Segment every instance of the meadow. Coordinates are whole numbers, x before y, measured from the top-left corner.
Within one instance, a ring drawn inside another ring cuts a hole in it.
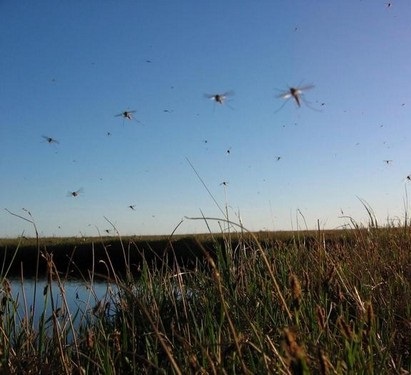
[[[1,260],[0,374],[310,374],[410,374],[411,367],[411,230],[408,226],[396,227],[380,227],[373,223],[365,228],[354,223],[350,228],[336,231],[259,232],[250,234],[240,225],[233,224],[230,230],[217,234],[159,237],[108,237],[85,239],[21,239],[0,241]],[[64,288],[65,281],[75,277],[86,281],[98,277],[116,287],[97,303],[84,310],[68,311]],[[47,284],[35,306],[25,306],[26,315],[18,315],[18,305],[24,305],[24,297],[17,300],[12,295],[13,284],[8,281],[11,276],[20,275],[22,284],[25,277],[46,277]],[[54,301],[50,289],[59,290],[61,297],[59,304]],[[33,320],[34,308],[43,312],[38,323]],[[46,303],[52,303],[52,312],[48,313],[44,307]]]

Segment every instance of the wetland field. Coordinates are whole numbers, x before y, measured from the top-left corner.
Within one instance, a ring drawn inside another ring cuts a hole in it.
[[[1,288],[0,293],[0,373],[7,374],[328,374],[409,374],[411,369],[411,231],[408,227],[355,227],[336,231],[263,232],[249,233],[242,228],[228,233],[154,237],[47,238],[0,239]],[[87,298],[72,287],[73,283],[82,283],[90,294]],[[25,293],[21,287],[29,282],[32,287]],[[72,303],[75,298],[83,301],[77,305]]]

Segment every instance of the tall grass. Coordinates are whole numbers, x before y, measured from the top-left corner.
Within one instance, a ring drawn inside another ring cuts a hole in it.
[[[188,267],[174,257],[172,240],[163,258],[151,263],[144,259],[137,272],[128,272],[121,278],[109,261],[106,266],[116,290],[94,305],[81,310],[69,311],[64,291],[64,280],[55,268],[52,254],[39,247],[40,257],[48,266],[48,282],[43,291],[43,305],[39,300],[35,308],[44,309],[39,324],[34,324],[29,306],[25,310],[27,316],[19,316],[18,301],[13,297],[7,275],[2,279],[0,333],[0,374],[189,374],[408,374],[411,370],[411,232],[406,228],[378,228],[376,224],[368,228],[357,226],[337,233],[307,232],[283,237],[268,233],[253,234],[228,222],[231,228],[229,234],[222,232],[223,242],[216,237],[211,251],[198,237],[197,244],[198,257],[195,264]],[[128,252],[140,252],[137,244],[130,242],[124,249],[124,257],[128,260]],[[53,299],[52,290],[57,289],[63,297],[59,307]],[[48,317],[44,306],[51,301],[52,312]]]

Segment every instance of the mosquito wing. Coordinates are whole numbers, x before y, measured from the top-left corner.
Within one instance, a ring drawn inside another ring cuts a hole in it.
[[[235,94],[233,90],[229,90],[231,91],[224,92],[223,94],[220,95],[224,97],[229,97],[234,95]]]
[[[291,98],[292,95],[289,90],[287,91],[285,91],[281,93],[276,96],[278,98],[287,99]]]
[[[295,88],[299,91],[300,94],[305,91],[309,90],[315,87],[313,84],[310,84],[300,87]]]
[[[221,93],[214,94],[210,94],[206,93],[205,92],[204,97],[209,99],[214,100],[219,97],[219,98],[224,99],[226,98],[234,95],[234,91],[231,90],[226,92],[219,94]]]
[[[290,98],[293,96],[295,97],[295,95],[299,95],[303,94],[303,92],[311,89],[315,87],[314,86],[313,84],[309,84],[301,87],[290,87],[288,90],[284,91],[278,95],[277,94],[277,98],[289,99]]]
[[[215,100],[216,94],[209,94],[206,93],[205,92],[204,97],[208,99]]]

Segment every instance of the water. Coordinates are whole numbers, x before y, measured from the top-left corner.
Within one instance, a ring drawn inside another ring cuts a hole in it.
[[[37,280],[37,284],[34,279],[8,279],[11,290],[10,296],[13,302],[2,306],[3,315],[12,314],[16,314],[16,328],[19,330],[18,326],[26,323],[28,318],[32,316],[32,324],[35,331],[38,329],[43,313],[48,326],[46,329],[50,332],[54,316],[57,316],[59,324],[68,324],[70,319],[73,323],[73,328],[78,329],[80,325],[93,320],[101,313],[109,314],[112,307],[116,300],[117,294],[117,289],[115,285],[106,282],[96,281],[92,283],[78,280],[65,281],[60,284],[53,282],[49,285],[46,279]],[[4,282],[0,290],[0,300],[4,301],[7,294],[7,286]]]
[[[103,315],[107,317],[114,317],[119,299],[118,287],[114,284],[100,281],[88,282],[77,280],[64,281],[60,283],[53,281],[50,286],[46,279],[39,279],[36,284],[35,279],[8,279],[8,282],[0,283],[0,309],[4,320],[14,323],[14,328],[9,331],[18,335],[22,329],[28,329],[29,321],[33,332],[40,332],[44,329],[48,335],[53,335],[53,328],[57,324],[60,331],[66,333],[67,343],[73,343],[73,330],[77,337],[80,328],[99,321]],[[171,292],[175,301],[181,301],[184,294],[187,301],[195,298],[196,293],[190,288],[184,288],[184,293],[177,284],[176,284],[172,286]],[[136,294],[144,292],[137,283],[132,289]],[[7,292],[10,287],[10,293]]]

